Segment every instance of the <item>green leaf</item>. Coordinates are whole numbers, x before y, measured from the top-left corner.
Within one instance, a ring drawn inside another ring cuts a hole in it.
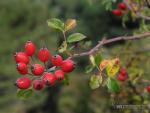
[[[119,85],[116,79],[109,77],[108,76],[107,82],[107,86],[109,90],[110,91],[114,92],[118,92],[120,89]]]
[[[105,9],[111,11],[112,9],[112,7],[113,3],[112,5],[113,1],[107,0],[103,0],[102,3],[105,7]]]
[[[89,72],[93,71],[94,68],[93,65],[88,65],[87,67],[86,65],[85,72],[87,73],[91,73]]]
[[[91,89],[95,89],[99,88],[102,82],[102,76],[100,75],[92,75],[90,79],[89,86],[90,84]]]
[[[102,57],[101,54],[96,54],[95,57],[95,63],[98,67],[101,61],[102,61]]]
[[[80,33],[75,33],[71,35],[67,38],[67,42],[69,43],[73,43],[74,42],[80,41],[86,38],[86,36]]]
[[[90,41],[86,41],[84,44],[85,49],[86,48],[91,46],[92,44],[92,42]]]
[[[102,58],[101,54],[96,54],[95,56],[91,55],[89,57],[90,60],[92,65],[95,66],[99,66],[99,65],[101,62]]]
[[[63,80],[62,79],[62,84],[65,85],[69,85],[69,76],[65,74],[65,76]]]
[[[33,92],[33,90],[31,89],[25,89],[21,90],[18,90],[17,93],[17,97],[22,99],[26,99],[32,96]]]
[[[126,27],[126,23],[129,19],[129,17],[130,17],[128,13],[123,15],[122,16],[122,24],[125,29]]]
[[[93,55],[90,55],[89,57],[90,61],[93,66],[96,66],[95,61],[95,59]]]
[[[117,0],[110,0],[115,3]]]
[[[61,20],[54,18],[50,19],[47,21],[49,27],[60,30],[60,31],[64,31],[64,24]]]

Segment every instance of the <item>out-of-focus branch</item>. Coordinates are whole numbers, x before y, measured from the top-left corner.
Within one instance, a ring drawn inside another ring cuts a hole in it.
[[[143,15],[142,14],[138,12],[139,13],[136,13],[138,17],[142,18],[146,20],[149,20],[150,22],[150,17]]]
[[[124,40],[133,40],[140,39],[150,36],[150,32],[145,32],[145,33],[133,36],[123,36],[117,37],[110,39],[105,39],[105,38],[98,42],[98,44],[90,50],[88,51],[76,54],[74,54],[69,58],[81,57],[82,56],[91,55],[95,53],[104,45],[119,41]]]
[[[134,12],[138,18],[142,18],[146,20],[149,20],[150,22],[150,17],[142,14],[140,12],[136,11]],[[130,6],[126,0],[123,0],[123,1],[126,5],[131,12],[133,10],[132,6]]]

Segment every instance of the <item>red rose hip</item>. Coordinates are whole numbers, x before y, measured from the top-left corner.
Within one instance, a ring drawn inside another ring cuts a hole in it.
[[[125,68],[121,68],[120,72],[124,77],[127,73]]]
[[[22,78],[18,78],[16,82],[17,87],[20,89],[28,89],[29,88],[31,84],[31,80],[30,79],[25,77],[20,77]]]
[[[33,41],[27,41],[25,45],[25,52],[28,56],[32,56],[35,52],[36,47],[35,46],[32,42]]]
[[[36,90],[41,90],[44,86],[43,81],[41,80],[34,80],[33,83],[33,88]]]
[[[148,93],[149,92],[150,94],[150,85],[147,85],[146,89]]]
[[[52,55],[51,62],[52,64],[56,66],[61,66],[61,65],[63,61],[62,57],[59,55],[54,55],[53,57]]]
[[[126,76],[122,75],[123,74],[119,74],[117,78],[119,81],[125,81],[126,80]]]
[[[26,64],[30,63],[29,62],[29,57],[25,54],[27,53],[22,52],[18,52],[14,55],[16,63],[22,62]]]
[[[118,4],[118,8],[122,10],[126,10],[127,6],[126,8],[126,4],[121,2],[121,3]]]
[[[64,72],[61,70],[56,70],[55,73],[56,80],[60,80],[64,79]]]
[[[43,74],[44,72],[44,67],[42,65],[38,64],[34,64],[31,66],[31,70],[32,72],[35,76],[39,76]]]
[[[41,48],[38,53],[38,58],[41,62],[45,62],[49,60],[50,56],[50,53],[48,49],[46,48]]]
[[[27,69],[27,65],[25,63],[21,62],[17,64],[17,70],[19,71],[23,71]]]
[[[29,74],[28,73],[28,69],[24,69],[26,70],[18,71],[18,72],[23,75]]]
[[[68,59],[66,61],[65,59],[62,63],[61,67],[62,71],[67,72],[72,72],[74,69],[75,68],[74,63],[72,60]]]
[[[117,16],[121,16],[122,14],[122,13],[119,9],[116,9],[112,10],[112,13]]]
[[[46,86],[47,85],[53,86],[54,85],[56,80],[55,76],[51,73],[46,72],[43,77],[43,82]]]

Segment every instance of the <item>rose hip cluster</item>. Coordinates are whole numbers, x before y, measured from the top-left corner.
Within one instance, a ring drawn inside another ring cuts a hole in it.
[[[112,11],[113,14],[117,16],[122,16],[123,12],[124,11],[128,8],[126,7],[125,3],[122,2],[118,4],[118,8],[113,10]]]
[[[45,86],[52,86],[54,85],[56,81],[60,81],[64,79],[65,73],[68,73],[73,71],[74,67],[74,62],[70,59],[63,60],[61,56],[59,55],[57,55],[51,56],[49,50],[45,47],[41,48],[38,52],[38,59],[45,64],[47,62],[50,61],[53,66],[55,70],[54,70],[55,72],[53,73],[48,71],[50,70],[46,69],[45,65],[44,66],[40,64],[37,63],[31,64],[30,59],[31,56],[32,58],[35,53],[36,48],[35,44],[31,41],[27,41],[25,44],[24,48],[24,52],[16,52],[14,56],[17,64],[17,69],[20,74],[25,75],[22,77],[17,79],[16,82],[16,86],[20,89],[27,89],[32,86],[35,90],[39,90],[43,88]],[[26,77],[25,76],[28,75],[28,74],[32,76],[32,81],[30,78]]]
[[[119,81],[125,81],[126,80],[128,76],[125,68],[121,68],[120,71],[120,72],[117,78]]]
[[[119,75],[117,77],[118,80],[121,81],[125,81],[128,77],[128,75],[125,68],[121,68]],[[146,87],[146,90],[149,94],[150,92],[150,85],[149,83]]]

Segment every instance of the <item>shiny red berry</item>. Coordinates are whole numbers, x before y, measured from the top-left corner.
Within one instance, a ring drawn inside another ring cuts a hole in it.
[[[17,63],[22,62],[26,64],[30,63],[29,62],[29,57],[25,54],[27,53],[22,52],[18,52],[14,55],[15,57],[16,64]]]
[[[31,66],[31,70],[32,72],[35,76],[39,76],[43,74],[44,72],[44,67],[42,65],[38,64],[34,64]]]
[[[26,70],[18,71],[18,72],[23,75],[29,74],[28,73],[28,69],[24,69]]]
[[[122,10],[126,10],[126,8],[127,8],[125,3],[119,3],[118,6],[118,8]]]
[[[20,89],[28,89],[29,88],[31,84],[31,80],[30,79],[25,77],[20,77],[22,78],[18,78],[16,82],[17,87]]]
[[[51,73],[46,72],[43,77],[43,82],[46,86],[47,85],[53,86],[54,85],[56,80],[55,76]]]
[[[119,74],[117,78],[119,81],[125,81],[126,80],[126,76],[122,75],[123,74]]]
[[[38,53],[38,57],[41,62],[44,62],[48,61],[50,57],[50,53],[48,49],[46,48],[41,48]]]
[[[64,72],[61,70],[56,70],[55,73],[56,80],[60,80],[64,79]]]
[[[24,75],[28,73],[28,69],[26,64],[21,62],[17,64],[17,69],[20,74]]]
[[[41,80],[34,80],[33,83],[33,88],[36,90],[41,90],[44,86],[43,81]]]
[[[62,63],[61,67],[62,71],[67,72],[72,72],[74,69],[75,68],[74,63],[72,60],[68,59],[66,61],[65,59]]]
[[[27,69],[27,65],[25,63],[21,62],[17,64],[17,69],[18,71],[22,71],[26,69]]]
[[[127,73],[125,68],[121,68],[120,72],[124,77]]]
[[[27,41],[25,45],[25,52],[28,56],[32,56],[35,52],[36,47],[35,46],[32,42],[33,41]]]
[[[147,85],[146,89],[148,90],[146,91],[150,93],[150,85]]]
[[[51,63],[56,66],[61,66],[61,65],[63,61],[62,57],[59,55],[55,55],[51,57]]]
[[[122,13],[119,9],[116,9],[112,10],[112,13],[117,16],[121,16],[122,14]]]

